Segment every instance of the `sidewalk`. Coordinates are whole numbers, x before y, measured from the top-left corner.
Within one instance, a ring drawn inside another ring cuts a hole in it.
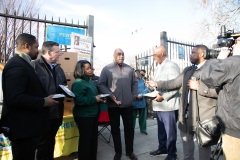
[[[147,122],[147,129],[148,135],[145,135],[140,133],[138,125],[137,124],[135,128],[134,145],[134,152],[137,156],[139,160],[164,160],[166,156],[167,155],[165,155],[154,157],[149,156],[149,152],[153,150],[156,150],[158,146],[157,131],[157,124],[156,120],[152,119],[148,119]],[[111,139],[110,143],[108,143],[100,136],[99,135],[99,140],[97,158],[99,160],[112,160],[115,154],[114,148],[113,145],[113,140]],[[177,148],[177,152],[178,160],[182,160],[183,158],[183,151],[180,136],[178,131]],[[72,153],[70,156],[55,158],[55,160],[77,160],[77,153]],[[129,158],[125,156],[125,149],[123,127],[121,123],[121,133],[122,137],[123,153],[122,160],[128,160]],[[194,155],[195,160],[199,160],[198,158],[198,154],[197,150],[198,150],[197,144],[195,144],[195,157]],[[107,137],[109,136],[109,132],[106,130],[102,133]],[[221,156],[219,160],[223,159]]]

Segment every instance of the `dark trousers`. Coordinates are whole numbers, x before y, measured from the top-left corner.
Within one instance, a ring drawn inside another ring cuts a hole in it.
[[[62,118],[57,118],[59,119],[51,119],[50,122],[50,127],[48,131],[41,139],[41,140],[37,148],[36,155],[36,159],[39,160],[53,160],[54,158],[54,153],[55,141],[55,137],[60,126],[61,126],[62,122]]]
[[[94,117],[74,117],[74,118],[79,130],[79,135],[78,154],[78,159],[81,160],[96,160],[97,158],[97,154],[98,136],[98,116]]]
[[[161,111],[157,111],[156,113],[157,117],[158,131],[159,150],[162,151],[166,151],[170,157],[176,158],[177,157],[176,153],[177,151],[176,147],[177,133],[177,128],[176,124],[178,115],[178,111],[164,111],[166,112]]]
[[[18,139],[11,139],[12,150],[13,160],[34,160],[35,158],[35,152],[38,144],[41,138],[42,137],[32,137],[34,138]]]
[[[126,153],[130,154],[131,153],[133,152],[133,143],[134,137],[133,118],[133,109],[132,107],[128,107],[126,108],[109,108],[108,112],[109,114],[111,130],[112,135],[114,143],[115,151],[117,153],[122,153],[121,135],[120,132],[120,114],[121,116],[123,121],[124,129],[125,144],[126,148]]]

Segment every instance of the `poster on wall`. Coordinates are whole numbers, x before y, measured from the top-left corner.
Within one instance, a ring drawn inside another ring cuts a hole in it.
[[[90,61],[91,56],[92,44],[92,38],[90,37],[75,33],[72,33],[71,36],[71,50],[75,52],[79,53],[78,61],[79,60],[86,60]]]

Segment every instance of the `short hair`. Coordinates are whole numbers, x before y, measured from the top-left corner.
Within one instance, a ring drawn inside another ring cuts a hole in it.
[[[139,71],[141,70],[137,69],[133,72],[141,72]]]
[[[139,71],[143,71],[142,72],[146,73],[146,70],[142,69]]]
[[[16,40],[16,44],[18,49],[20,48],[27,43],[28,44],[31,46],[35,43],[36,43],[37,39],[36,41],[36,37],[30,34],[27,33],[23,33],[19,35],[18,36]]]
[[[204,45],[201,44],[199,45],[194,46],[198,49],[202,49],[203,51],[207,51],[208,49],[208,47]]]
[[[84,64],[89,64],[91,68],[91,63],[89,61],[85,60],[81,60],[79,61],[78,61],[75,67],[74,73],[74,77],[75,79],[79,78],[83,79],[85,75],[85,72],[84,69],[85,71]]]
[[[52,51],[53,46],[59,46],[59,44],[55,42],[51,41],[45,41],[44,43],[43,41],[42,50],[42,54],[45,54],[47,51],[48,50]]]

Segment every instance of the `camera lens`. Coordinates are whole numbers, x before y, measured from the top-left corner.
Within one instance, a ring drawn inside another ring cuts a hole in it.
[[[220,52],[221,51],[215,50],[214,50],[210,49],[212,50],[207,50],[205,57],[205,59],[216,58],[217,58]]]

